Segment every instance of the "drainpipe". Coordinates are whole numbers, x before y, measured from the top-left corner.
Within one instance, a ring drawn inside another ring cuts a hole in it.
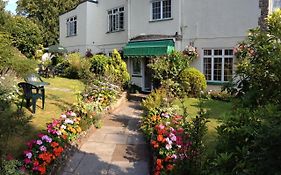
[[[178,6],[179,10],[178,13],[178,29],[177,29],[179,33],[180,36],[183,36],[183,33],[181,27],[183,24],[183,17],[182,19],[183,13],[182,15],[183,2],[181,2],[185,0],[179,0],[178,2],[179,2]],[[179,40],[178,43],[178,48],[179,46],[178,50],[182,50],[182,40]]]

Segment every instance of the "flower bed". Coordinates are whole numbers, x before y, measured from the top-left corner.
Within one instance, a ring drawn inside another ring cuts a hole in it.
[[[169,114],[165,112],[161,112],[163,113],[157,114],[144,116],[143,121],[151,120],[151,123],[145,122],[142,123],[142,128],[146,128],[151,127],[147,130],[143,130],[148,137],[153,153],[153,171],[152,169],[154,175],[180,174],[185,174],[193,170],[197,164],[198,160],[201,156],[203,147],[202,138],[204,131],[206,121],[203,117],[191,118],[187,116],[181,116],[173,114]]]

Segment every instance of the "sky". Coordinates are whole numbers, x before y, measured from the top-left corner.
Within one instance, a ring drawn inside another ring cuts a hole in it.
[[[16,5],[17,0],[5,0],[8,2],[5,9],[8,11],[13,12],[11,13],[16,14],[16,10],[17,4]]]

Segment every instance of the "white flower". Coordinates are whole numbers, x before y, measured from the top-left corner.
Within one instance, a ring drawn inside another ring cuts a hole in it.
[[[76,115],[76,113],[72,112],[71,111],[70,116],[75,117]]]
[[[73,124],[75,122],[73,120],[66,118],[64,122],[66,124]]]
[[[171,149],[172,147],[172,145],[170,144],[166,144],[166,146],[165,146],[167,150]]]
[[[64,113],[63,115],[62,113],[61,118],[67,118],[67,117]]]
[[[65,125],[61,125],[61,129],[66,129],[66,126]]]

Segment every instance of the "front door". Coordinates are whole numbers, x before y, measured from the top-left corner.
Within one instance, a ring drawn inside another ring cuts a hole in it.
[[[152,73],[151,69],[147,66],[149,63],[149,58],[144,58],[145,62],[144,60],[144,66],[145,64],[144,69],[145,73],[144,74],[145,90],[146,91],[151,91],[152,89]]]

